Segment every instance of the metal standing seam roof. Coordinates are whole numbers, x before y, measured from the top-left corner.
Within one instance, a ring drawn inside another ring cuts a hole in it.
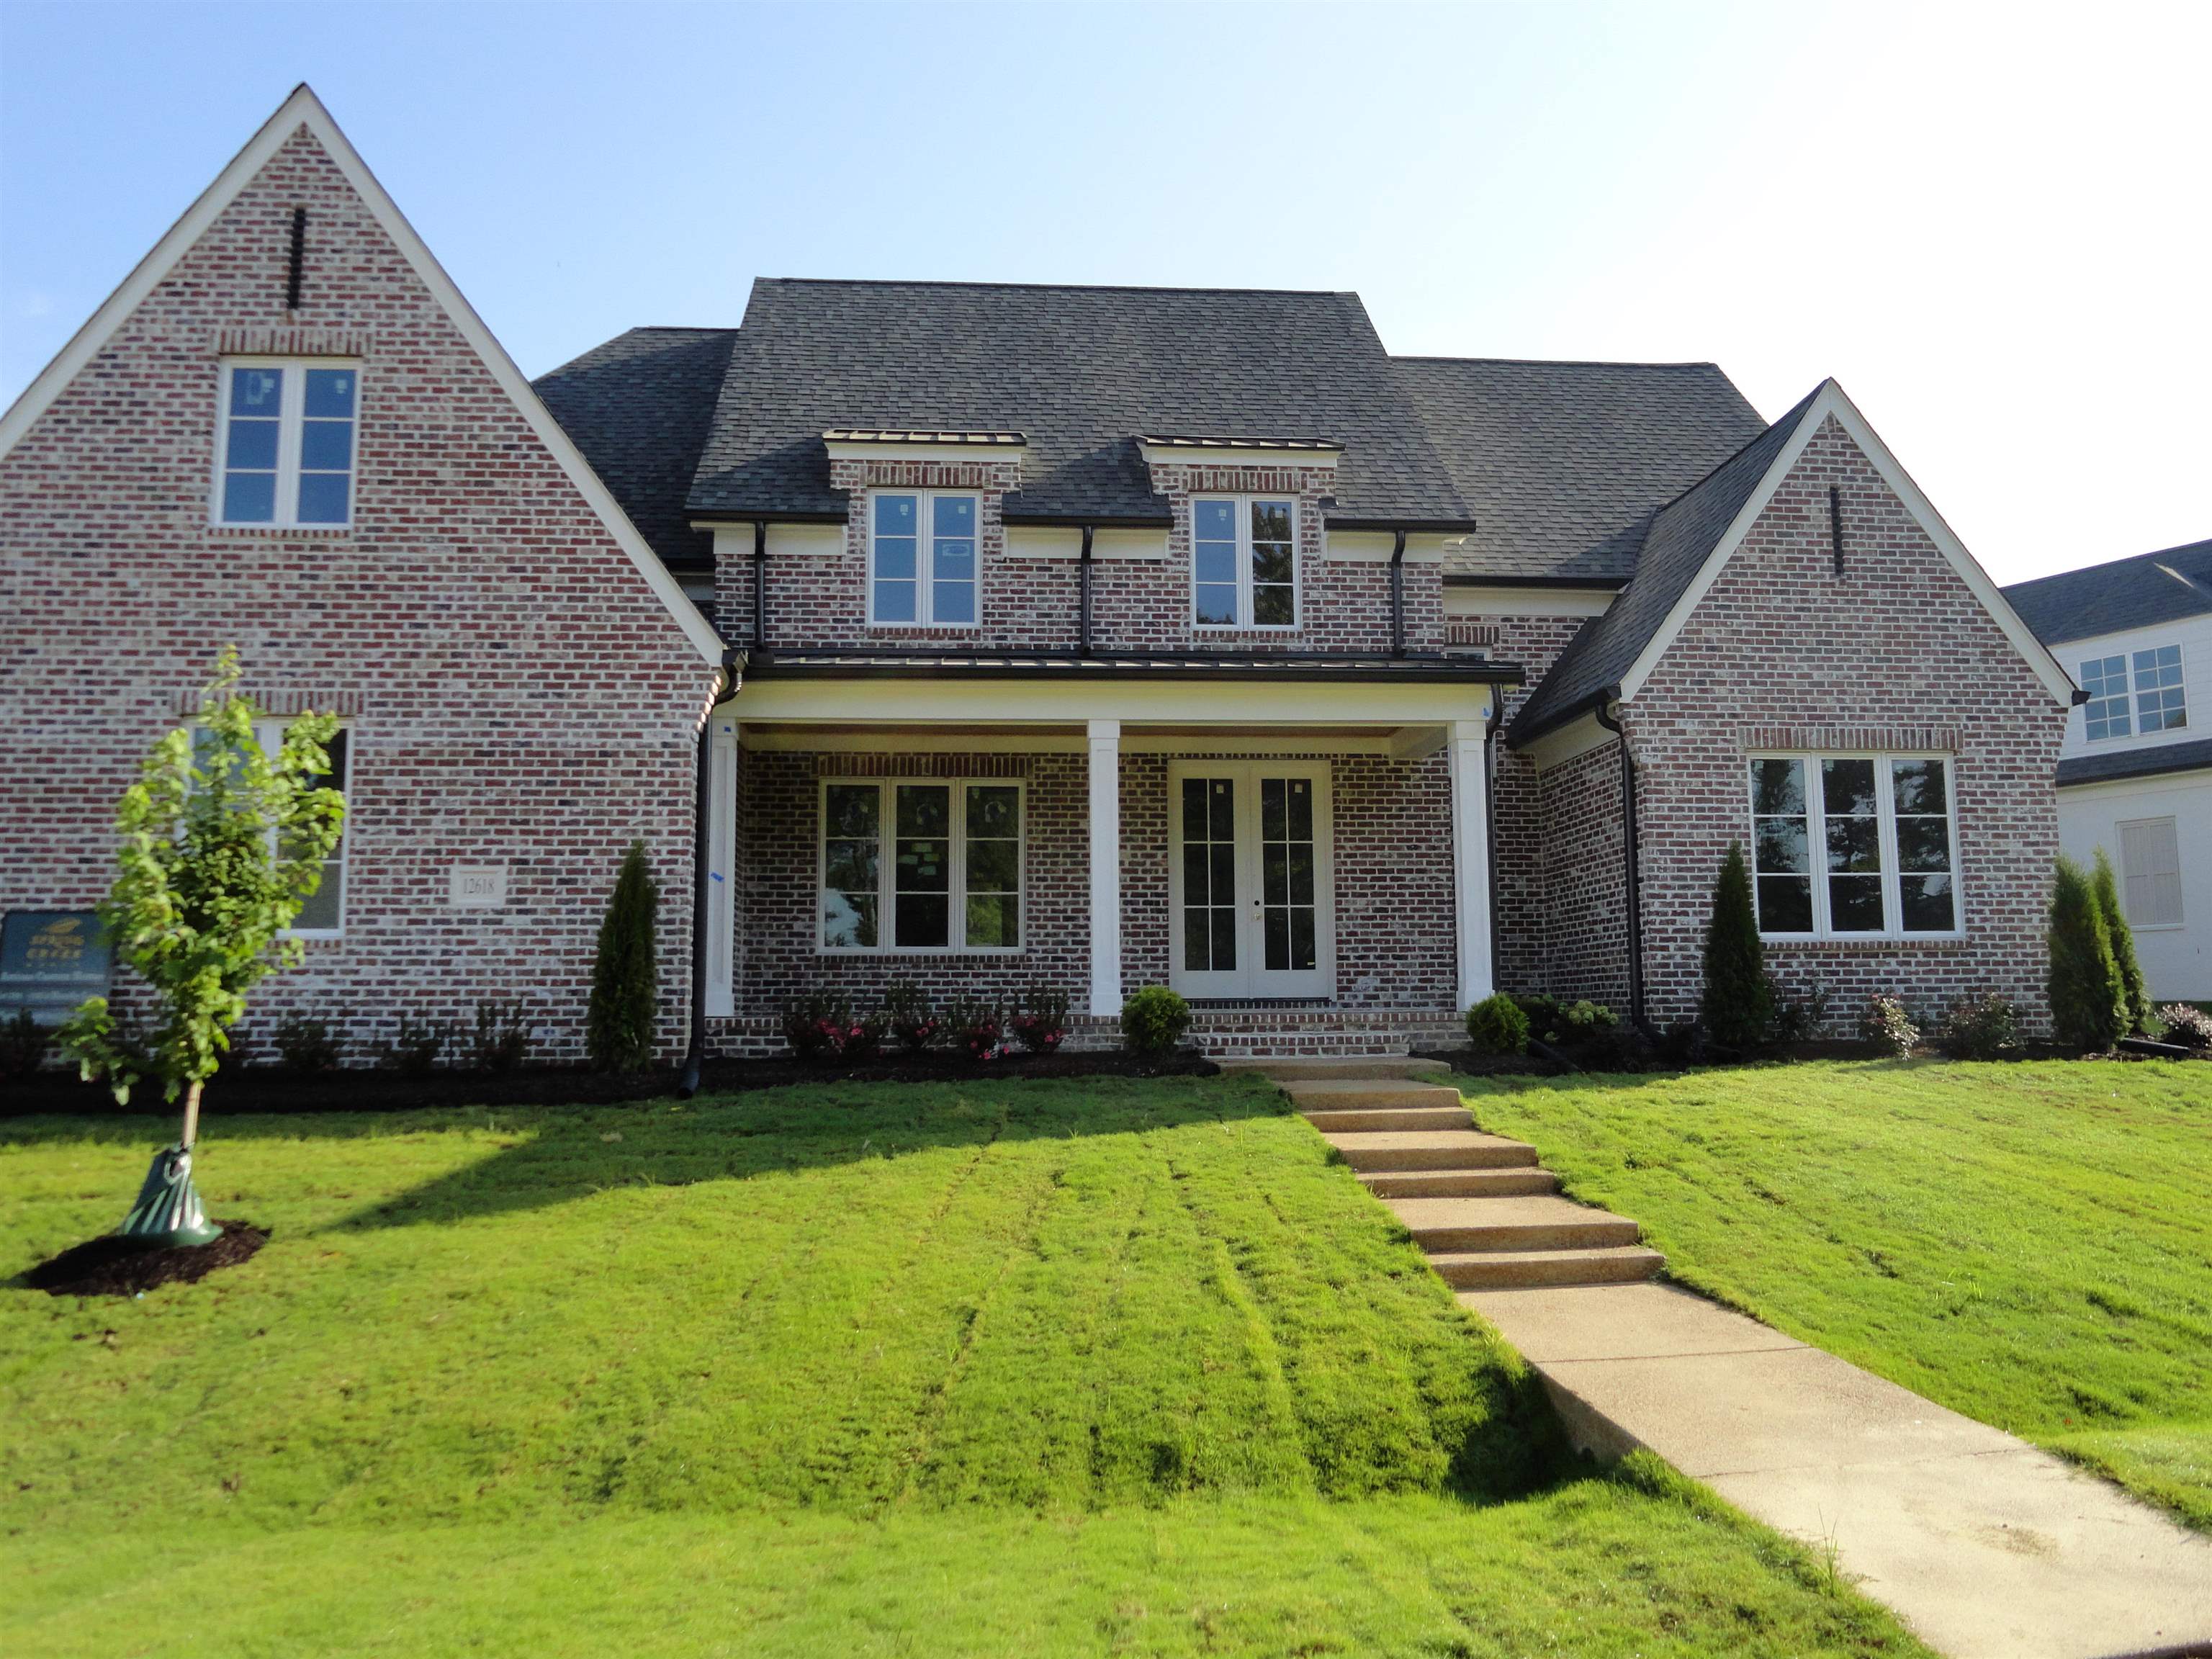
[[[1621,680],[1663,623],[1803,419],[1821,389],[1817,387],[1797,405],[1689,489],[1647,515],[1638,534],[1633,577],[1611,607],[1582,628],[1507,728],[1510,741],[1521,745],[1571,719]]]
[[[2014,584],[2002,589],[2005,598],[2046,647],[2179,621],[2212,612],[2212,538]]]

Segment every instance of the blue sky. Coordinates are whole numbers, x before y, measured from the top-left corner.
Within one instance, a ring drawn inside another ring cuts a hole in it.
[[[735,324],[756,274],[1337,288],[1359,291],[1392,350],[1455,355],[1717,360],[1770,416],[1834,374],[1982,560],[2004,580],[2212,535],[2204,387],[2212,381],[2212,169],[2197,82],[2212,44],[2211,9],[2052,11],[1789,6],[1203,8],[9,4],[0,4],[0,404],[13,398],[298,81],[309,81],[523,368],[535,374],[635,323]]]

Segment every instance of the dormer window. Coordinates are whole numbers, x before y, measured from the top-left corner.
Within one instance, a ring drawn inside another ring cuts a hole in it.
[[[979,620],[978,563],[980,499],[975,494],[933,491],[878,491],[870,500],[869,620],[872,624],[974,627]]]
[[[343,527],[351,522],[359,365],[343,361],[231,358],[222,363],[222,423],[212,521],[223,526]]]
[[[1192,501],[1194,622],[1201,628],[1290,629],[1297,625],[1296,503],[1291,500],[1243,496],[1200,496]]]

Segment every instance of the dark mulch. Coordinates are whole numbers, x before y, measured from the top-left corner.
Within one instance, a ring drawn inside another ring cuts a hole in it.
[[[1479,1076],[1547,1076],[1558,1074],[1559,1067],[1532,1054],[1505,1055],[1480,1053],[1471,1048],[1417,1050],[1413,1058],[1443,1061],[1461,1073]]]
[[[216,1220],[223,1231],[221,1237],[202,1246],[151,1248],[115,1234],[76,1245],[34,1267],[23,1276],[25,1285],[56,1296],[134,1295],[167,1283],[194,1283],[216,1269],[247,1261],[268,1240],[268,1232],[241,1220]]]
[[[618,1104],[673,1097],[679,1079],[673,1067],[616,1075],[576,1067],[544,1067],[496,1073],[454,1069],[415,1074],[356,1068],[306,1074],[273,1066],[225,1069],[209,1085],[206,1102],[211,1109],[239,1113],[383,1111],[431,1107]],[[855,1063],[803,1063],[789,1058],[716,1060],[704,1067],[702,1093],[719,1093],[831,1080],[903,1082],[1023,1078],[1211,1076],[1219,1068],[1192,1050],[1156,1058],[1114,1050],[1012,1054],[981,1063],[954,1051],[936,1050]],[[158,1087],[143,1088],[122,1108],[102,1086],[81,1083],[73,1072],[52,1071],[0,1085],[0,1117],[43,1113],[174,1113]]]

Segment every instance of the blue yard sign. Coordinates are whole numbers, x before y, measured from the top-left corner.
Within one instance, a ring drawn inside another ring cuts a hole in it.
[[[108,994],[112,969],[112,946],[94,912],[80,911],[14,911],[0,921],[0,1015],[9,1016],[27,1008],[43,1023],[58,1023],[87,998]]]

